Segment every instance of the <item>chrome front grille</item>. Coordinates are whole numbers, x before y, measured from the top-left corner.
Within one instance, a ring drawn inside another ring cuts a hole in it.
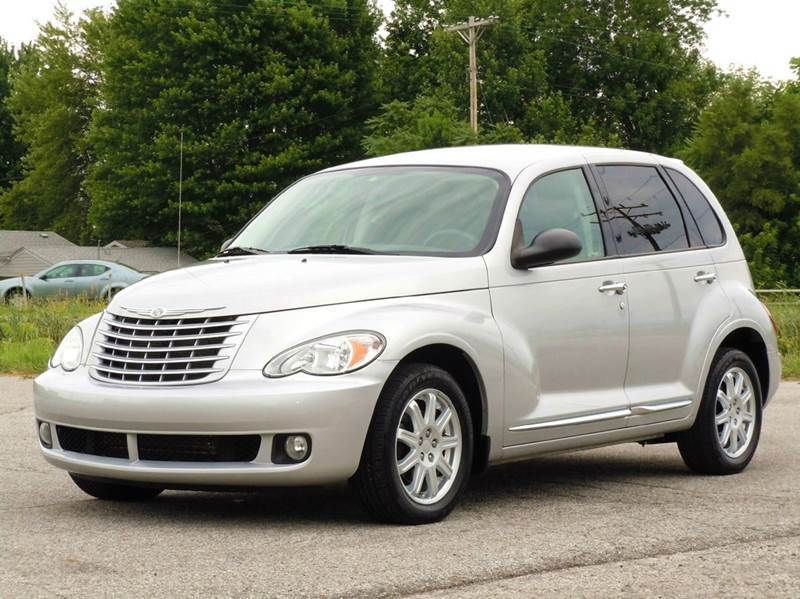
[[[153,319],[107,313],[103,317],[96,335],[89,366],[93,377],[106,382],[130,385],[183,385],[209,382],[223,378],[251,321],[241,316],[221,316]]]

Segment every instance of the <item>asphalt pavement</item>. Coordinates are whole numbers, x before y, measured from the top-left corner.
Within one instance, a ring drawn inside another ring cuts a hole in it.
[[[462,502],[445,522],[421,527],[386,526],[370,522],[346,486],[233,493],[166,492],[152,503],[118,504],[94,500],[76,489],[65,473],[49,466],[39,455],[34,431],[31,380],[0,377],[0,597],[190,597],[418,596],[423,597],[630,597],[725,596],[800,597],[800,384],[786,381],[767,410],[760,447],[750,467],[741,475],[703,478],[686,470],[674,445],[641,446],[634,444],[553,456],[493,468],[472,482]]]

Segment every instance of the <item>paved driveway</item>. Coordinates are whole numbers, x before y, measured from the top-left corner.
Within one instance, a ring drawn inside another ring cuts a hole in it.
[[[113,504],[90,499],[75,488],[64,473],[51,468],[39,457],[34,434],[30,380],[0,378],[0,597],[61,596],[347,596],[412,595],[444,597],[533,596],[800,596],[800,384],[784,383],[766,414],[765,429],[757,456],[745,474],[714,479],[689,474],[672,445],[625,446],[561,455],[499,467],[474,481],[457,511],[443,523],[413,528],[376,525],[367,520],[345,487],[229,494],[169,492],[148,504]]]

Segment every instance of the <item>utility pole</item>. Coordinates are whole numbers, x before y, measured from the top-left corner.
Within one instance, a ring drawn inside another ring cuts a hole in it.
[[[444,29],[449,32],[456,32],[469,46],[470,101],[470,126],[473,133],[477,133],[478,129],[477,70],[477,59],[476,46],[485,29],[499,21],[498,17],[490,17],[486,19],[479,19],[471,15],[466,23],[461,23]]]

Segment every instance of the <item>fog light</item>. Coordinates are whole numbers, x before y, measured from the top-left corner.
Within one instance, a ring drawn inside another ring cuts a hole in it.
[[[294,461],[299,462],[305,459],[308,453],[308,441],[306,437],[301,435],[291,435],[286,438],[284,448],[286,453],[289,458]]]
[[[44,447],[49,449],[52,448],[52,436],[50,424],[46,422],[40,422],[39,427],[39,435],[40,441]]]

